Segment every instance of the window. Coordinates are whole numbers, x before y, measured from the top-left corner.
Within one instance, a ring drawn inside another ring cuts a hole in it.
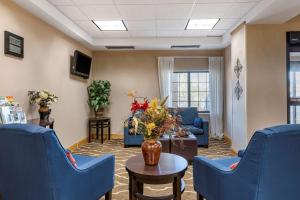
[[[172,97],[173,107],[197,107],[199,112],[209,112],[210,108],[209,93],[209,71],[202,71],[200,72],[177,72],[173,73],[172,82],[173,89],[172,93]]]

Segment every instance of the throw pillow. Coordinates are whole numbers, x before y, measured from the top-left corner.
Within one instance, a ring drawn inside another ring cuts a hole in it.
[[[195,118],[194,121],[194,126],[199,128],[202,127],[202,118]]]
[[[72,164],[73,166],[77,168],[77,164],[76,161],[73,156],[68,150],[66,153],[66,155],[67,157]]]
[[[234,170],[235,169],[236,169],[239,163],[240,162],[237,162],[235,163],[231,165],[230,164],[230,169]]]

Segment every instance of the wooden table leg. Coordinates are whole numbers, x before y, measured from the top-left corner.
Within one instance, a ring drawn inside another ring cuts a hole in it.
[[[129,175],[129,200],[137,200],[136,195],[135,195],[137,192],[137,183],[134,178],[133,176]]]
[[[99,122],[96,122],[96,137],[98,141],[99,138]]]
[[[182,177],[178,176],[174,178],[173,187],[173,195],[175,196],[174,200],[181,200],[181,178]]]
[[[108,125],[108,140],[112,139],[111,138],[111,122],[109,120]]]
[[[89,144],[91,141],[91,125],[89,121],[88,125],[88,129],[89,137]]]
[[[102,120],[101,123],[101,142],[103,145],[103,136],[104,138],[103,134],[104,130],[103,132],[103,127],[104,125]]]
[[[141,194],[143,194],[144,190],[144,184],[140,182],[135,183],[137,184],[137,192]]]

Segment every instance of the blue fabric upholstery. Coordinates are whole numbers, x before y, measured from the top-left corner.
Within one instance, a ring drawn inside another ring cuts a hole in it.
[[[134,146],[140,146],[144,140],[144,139],[143,135],[139,134],[141,135],[130,135],[129,133],[129,129],[128,127],[124,127],[124,145],[125,147]]]
[[[182,125],[193,125],[194,123],[195,118],[199,117],[198,116],[198,112],[196,107],[186,107],[184,108],[180,108],[178,114],[179,115],[182,117]]]
[[[208,121],[199,117],[198,116],[198,112],[196,107],[187,107],[185,108],[180,108],[178,114],[179,115],[182,117],[182,123],[184,128],[188,131],[189,131],[195,135],[197,139],[198,146],[203,146],[208,147],[209,141],[209,125]],[[194,123],[197,122],[199,123]]]
[[[269,128],[256,132],[250,141],[248,146],[241,157],[236,157],[219,160],[212,160],[202,157],[195,157],[193,165],[194,189],[208,200],[280,200],[284,199],[291,200],[299,200],[300,170],[300,125],[282,125]],[[233,163],[240,160],[238,167],[234,170],[229,170],[228,166]]]
[[[44,128],[38,126],[22,124],[13,124],[11,125],[0,125],[0,193],[4,200],[12,200],[16,199],[29,200],[60,200],[64,199],[81,200],[83,199],[92,200],[98,199],[106,193],[112,190],[114,183],[114,155],[107,155],[100,157],[94,157],[74,155],[78,165],[78,169],[74,167],[66,156],[65,150],[61,145],[53,130]]]

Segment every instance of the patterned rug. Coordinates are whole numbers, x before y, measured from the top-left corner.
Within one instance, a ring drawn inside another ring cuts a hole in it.
[[[106,142],[103,144],[97,142],[93,142],[85,145],[74,151],[74,153],[82,155],[100,156],[107,153],[114,154],[116,159],[115,168],[115,185],[113,190],[112,199],[115,200],[128,200],[128,175],[125,169],[125,164],[126,160],[142,151],[139,147],[123,148],[123,141],[119,140],[112,140]],[[232,156],[233,154],[230,149],[229,144],[224,141],[215,140],[211,140],[210,144],[208,149],[204,148],[198,148],[198,155],[206,156],[210,158],[217,158],[221,157]],[[196,200],[196,194],[193,189],[192,165],[189,165],[188,169],[184,177],[186,188],[182,196],[182,200]],[[144,193],[150,196],[154,196],[167,195],[172,193],[172,184],[167,184],[165,185],[145,185]]]

